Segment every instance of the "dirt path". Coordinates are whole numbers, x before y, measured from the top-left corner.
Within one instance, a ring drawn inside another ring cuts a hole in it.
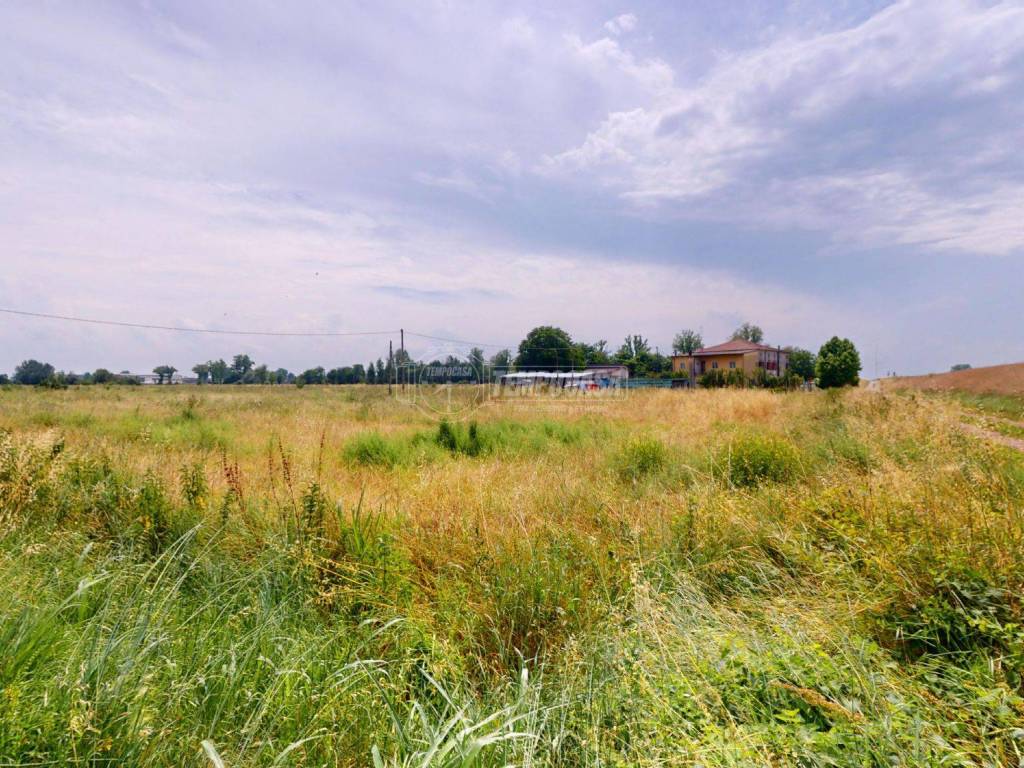
[[[1013,438],[996,432],[989,431],[975,425],[967,424],[961,424],[961,427],[968,433],[1003,445],[1024,452],[1024,439]]]

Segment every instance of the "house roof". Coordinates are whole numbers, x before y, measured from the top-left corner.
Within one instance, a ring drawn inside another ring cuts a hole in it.
[[[727,354],[737,354],[754,351],[776,351],[777,348],[767,345],[748,341],[740,339],[735,339],[720,344],[702,348],[697,350],[692,354],[695,356],[709,356]]]

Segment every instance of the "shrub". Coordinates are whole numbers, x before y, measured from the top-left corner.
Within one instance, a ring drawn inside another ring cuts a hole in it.
[[[770,436],[753,435],[738,438],[727,445],[719,455],[719,464],[724,470],[730,482],[734,485],[744,487],[756,486],[764,482],[788,482],[796,476],[799,466],[799,456],[795,448],[786,440]]]
[[[636,482],[657,474],[664,470],[668,463],[668,452],[664,445],[658,440],[651,438],[637,438],[624,445],[617,458],[617,470],[620,478],[627,481]]]
[[[376,432],[369,432],[361,435],[352,440],[345,448],[345,454],[347,459],[355,463],[366,465],[393,466],[399,463],[400,455],[397,449]]]

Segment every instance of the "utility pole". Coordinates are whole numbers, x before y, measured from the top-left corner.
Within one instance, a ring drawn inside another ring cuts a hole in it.
[[[401,357],[403,366],[407,365],[406,364],[406,360],[404,346],[404,329],[400,329],[400,343]],[[401,381],[401,386],[403,393],[405,390],[405,381],[407,377],[407,374],[403,374]]]
[[[392,395],[392,379],[394,376],[393,347],[393,342],[389,339],[389,359],[388,394]]]

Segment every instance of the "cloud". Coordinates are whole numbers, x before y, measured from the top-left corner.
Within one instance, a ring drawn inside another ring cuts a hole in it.
[[[397,326],[512,345],[532,324],[555,323],[586,339],[642,332],[665,349],[680,326],[704,326],[705,339],[720,338],[742,319],[761,323],[772,340],[815,346],[822,329],[849,335],[877,333],[897,350],[927,332],[982,338],[974,364],[1024,349],[988,332],[991,325],[1015,326],[1023,284],[1019,268],[1024,92],[1021,5],[941,1],[874,9],[875,3],[838,10],[828,3],[759,9],[672,3],[644,11],[644,36],[631,13],[614,18],[591,6],[369,5],[357,12],[340,5],[253,6],[243,15],[225,4],[0,5],[0,306],[204,327],[381,329]],[[0,326],[0,370],[33,355],[66,367],[149,367],[165,359],[178,366],[239,351],[292,368],[378,357],[379,338],[323,341],[219,340],[5,320]],[[934,317],[937,307],[960,309],[974,307],[971,324]],[[918,357],[947,365],[939,344]],[[1001,259],[958,260],[961,253],[1000,255]]]
[[[634,14],[630,13],[624,13],[606,21],[603,26],[610,33],[617,36],[632,31],[636,27],[638,20]]]
[[[725,56],[704,79],[692,85],[652,88],[650,101],[632,110],[613,112],[577,146],[546,158],[542,171],[565,178],[583,174],[646,211],[669,216],[724,217],[748,222],[827,229],[838,238],[879,243],[932,242],[936,247],[1003,255],[1024,249],[1024,230],[1008,224],[1021,215],[1024,192],[1018,147],[1024,139],[1024,6],[1013,2],[991,5],[951,2],[899,3],[855,27],[806,37],[777,39],[758,49]],[[593,58],[600,56],[622,67],[635,65],[628,53],[608,39],[580,48]],[[657,77],[662,86],[674,79],[671,71]],[[837,203],[831,212],[824,210],[822,199]],[[995,168],[1000,179],[988,181]]]

